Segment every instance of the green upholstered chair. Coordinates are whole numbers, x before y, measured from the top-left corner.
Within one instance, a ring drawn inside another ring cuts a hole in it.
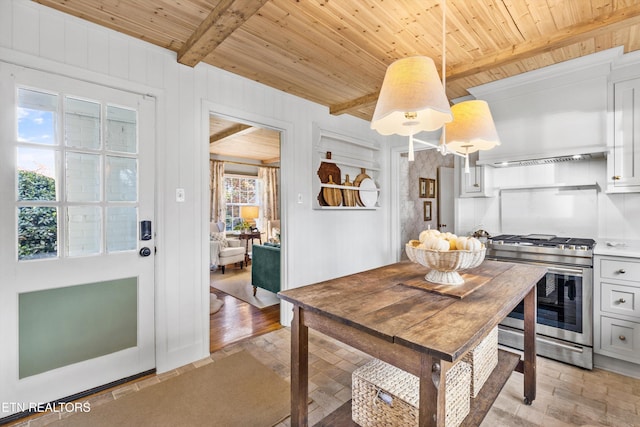
[[[263,245],[254,245],[252,251],[252,277],[253,295],[255,296],[258,287],[262,288],[271,292],[276,293],[280,291],[280,246],[266,243]]]

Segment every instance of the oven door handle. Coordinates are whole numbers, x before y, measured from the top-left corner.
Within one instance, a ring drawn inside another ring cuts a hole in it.
[[[583,347],[576,345],[566,344],[561,342],[557,340],[547,339],[542,337],[538,335],[537,337],[536,335],[536,341],[550,345],[557,346],[573,352],[583,353],[584,351]]]
[[[553,273],[570,274],[578,276],[582,276],[583,274],[583,269],[576,269],[564,267],[547,267],[548,272]]]

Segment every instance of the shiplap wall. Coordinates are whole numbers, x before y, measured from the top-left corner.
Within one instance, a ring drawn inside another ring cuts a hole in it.
[[[206,127],[201,122],[208,109],[286,129],[282,151],[283,252],[286,260],[284,287],[295,287],[386,264],[393,261],[389,235],[389,191],[388,152],[382,149],[380,162],[383,167],[379,180],[381,209],[374,211],[312,211],[311,180],[315,178],[317,165],[312,164],[312,124],[316,123],[323,128],[362,139],[384,141],[369,129],[369,123],[349,116],[330,116],[326,108],[203,64],[191,68],[178,64],[174,53],[61,13],[27,0],[1,0],[0,5],[0,60],[140,93],[148,93],[157,97],[156,134],[157,141],[156,188],[157,220],[156,331],[158,372],[162,372],[201,358],[208,354],[208,163]],[[175,188],[185,189],[186,203],[175,203]]]

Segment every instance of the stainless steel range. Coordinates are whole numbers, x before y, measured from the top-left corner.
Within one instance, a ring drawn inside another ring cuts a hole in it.
[[[542,265],[548,268],[546,276],[537,283],[537,353],[543,356],[589,369],[593,367],[592,309],[593,299],[593,248],[596,242],[592,239],[559,237],[545,234],[532,234],[528,235],[499,235],[488,240],[486,258],[493,260]],[[523,305],[522,302],[499,326],[499,344],[523,350]]]

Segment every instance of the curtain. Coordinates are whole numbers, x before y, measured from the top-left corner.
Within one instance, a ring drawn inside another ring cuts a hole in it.
[[[224,181],[224,162],[215,160],[210,160],[210,220],[216,222],[220,221],[225,222],[226,216],[225,182]]]
[[[279,219],[279,195],[278,191],[279,173],[279,169],[271,167],[260,167],[258,170],[258,178],[263,182],[264,190],[262,195],[263,219],[263,225],[267,223],[266,221]]]

